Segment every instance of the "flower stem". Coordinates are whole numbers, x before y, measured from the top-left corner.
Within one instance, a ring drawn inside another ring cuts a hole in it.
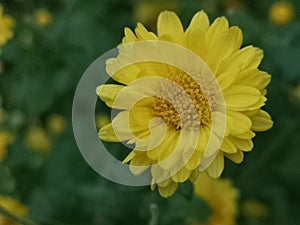
[[[19,217],[13,214],[6,209],[0,205],[0,216],[1,214],[3,215],[14,221],[19,223],[23,225],[39,225],[34,222],[28,219]]]
[[[149,208],[150,209],[151,217],[149,224],[150,225],[158,225],[159,219],[159,209],[157,205],[158,204],[154,204],[152,203]]]

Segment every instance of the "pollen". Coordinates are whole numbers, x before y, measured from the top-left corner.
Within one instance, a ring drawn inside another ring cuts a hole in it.
[[[193,77],[183,72],[176,72],[171,73],[168,79],[170,82],[163,83],[159,91],[159,95],[155,99],[152,109],[154,115],[163,119],[167,125],[174,127],[177,131],[183,128],[198,128],[201,126],[205,126],[210,124],[211,120],[211,107],[210,103],[214,101],[214,95],[210,94],[208,98],[203,90]]]

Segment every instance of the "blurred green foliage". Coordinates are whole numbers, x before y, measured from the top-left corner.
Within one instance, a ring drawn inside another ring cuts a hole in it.
[[[190,219],[206,220],[212,211],[205,202],[195,197],[191,199],[192,188],[188,184],[168,200],[161,199],[156,192],[151,192],[149,187],[127,187],[115,184],[102,178],[92,170],[80,155],[73,136],[71,124],[71,114],[73,95],[78,82],[85,70],[95,59],[106,51],[117,46],[122,39],[124,27],[134,28],[136,22],[134,11],[135,1],[131,0],[54,0],[50,1],[22,0],[0,0],[6,12],[16,19],[15,36],[3,49],[1,59],[4,68],[0,75],[0,92],[3,102],[2,106],[7,112],[7,122],[3,125],[14,133],[16,140],[9,148],[7,159],[0,162],[0,194],[8,194],[18,198],[30,208],[29,217],[40,224],[107,225],[147,224],[154,225],[151,221],[158,219],[160,225],[183,224]],[[294,7],[295,17],[289,24],[280,27],[269,22],[268,11],[274,0],[231,1],[221,0],[176,0],[176,10],[186,27],[195,11],[203,9],[209,13],[211,19],[224,14],[232,25],[237,25],[242,28],[244,36],[244,45],[252,44],[263,49],[265,56],[261,69],[272,73],[272,81],[268,89],[268,103],[266,108],[275,121],[274,128],[270,132],[256,134],[254,150],[246,155],[243,163],[239,166],[227,161],[223,176],[231,179],[240,192],[240,202],[250,199],[258,199],[265,203],[270,213],[263,219],[249,218],[241,213],[237,224],[252,225],[268,224],[277,225],[293,225],[300,224],[300,219],[298,214],[300,202],[300,148],[300,96],[294,93],[295,88],[300,82],[300,22],[299,18],[300,4],[298,0],[290,0]],[[59,113],[66,118],[69,127],[62,135],[51,138],[52,144],[51,153],[47,155],[32,152],[24,143],[26,130],[33,125],[44,126],[47,116],[53,113]],[[53,22],[44,28],[33,23],[33,13],[41,7],[52,13]],[[106,143],[115,156],[121,158],[127,153],[122,145]],[[233,8],[230,2],[238,2],[239,7]],[[98,108],[103,108],[100,102]]]

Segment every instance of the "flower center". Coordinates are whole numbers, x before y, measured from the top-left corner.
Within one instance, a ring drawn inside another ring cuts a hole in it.
[[[193,128],[204,126],[208,125],[211,121],[211,108],[207,97],[204,92],[196,81],[192,77],[185,73],[181,72],[177,72],[173,73],[169,76],[169,80],[173,82],[168,82],[162,85],[159,91],[159,97],[156,97],[155,101],[152,107],[154,115],[162,118],[166,123],[168,125],[175,127],[176,131],[184,127]],[[209,97],[213,107],[215,99],[213,92]],[[177,85],[173,83],[174,81]]]

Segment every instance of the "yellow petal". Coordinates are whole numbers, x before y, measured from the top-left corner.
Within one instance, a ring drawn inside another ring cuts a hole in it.
[[[211,129],[206,128],[205,127],[205,132],[208,137],[208,142],[206,142],[207,144],[204,146],[206,147],[203,155],[204,157],[208,158],[216,154],[216,153],[219,149],[221,145],[222,139],[224,137],[220,137],[210,130]],[[204,129],[204,128],[202,128],[202,132]],[[204,135],[204,134],[205,133],[201,134]],[[206,141],[205,138],[204,140]],[[204,143],[205,145],[205,141]]]
[[[243,71],[236,76],[236,78],[234,82],[237,85],[244,85],[248,86],[253,87],[261,91],[268,85],[271,79],[271,77],[268,73],[261,71],[260,71],[256,68],[252,68]]]
[[[161,168],[159,164],[155,164],[155,161],[151,167],[152,182],[155,183],[160,183],[165,181],[171,177],[170,172],[169,170],[164,170],[166,169]]]
[[[154,33],[150,32],[148,32],[146,28],[140,23],[138,23],[136,28],[135,31],[136,34],[139,40],[156,40],[158,39],[156,35]]]
[[[239,71],[237,69],[236,71],[232,72],[234,71],[228,72],[224,72],[218,75],[217,74],[217,79],[219,83],[220,87],[223,91],[232,85],[236,78],[236,74],[237,75]]]
[[[187,169],[184,167],[174,175],[172,176],[172,180],[175,182],[180,183],[186,181],[188,179],[189,179],[190,176],[192,171]]]
[[[138,74],[140,74],[142,70],[140,67],[138,67],[136,63],[126,66],[128,64],[119,60],[119,58],[108,58],[110,59],[106,60],[106,70],[107,74],[120,83],[124,84],[128,84],[132,82],[137,78]],[[120,57],[120,56],[121,55],[117,56]]]
[[[169,197],[174,194],[176,190],[178,187],[178,183],[172,182],[172,184],[171,184],[166,187],[159,187],[158,185],[158,190],[161,196],[165,198]]]
[[[177,134],[177,140],[173,138],[173,142],[177,142],[174,148],[173,145],[165,146],[168,150],[164,150],[161,154],[162,156],[159,155],[159,163],[163,168],[171,170],[171,175],[175,174],[179,171],[183,169],[186,164],[193,156],[197,148],[197,146],[199,135],[199,131],[192,129],[183,129],[179,131],[176,133],[180,133],[179,137]],[[165,151],[170,155],[166,155]],[[164,157],[166,158],[161,158]]]
[[[165,160],[166,158],[166,162],[171,163],[171,160],[169,159],[174,158],[171,156],[170,158],[170,156],[175,150],[177,146],[177,143],[178,133],[173,131],[170,129],[169,128],[168,135],[168,136],[159,148],[158,158],[158,162],[161,162]],[[171,168],[171,165],[170,166]],[[165,166],[164,167],[165,169]]]
[[[243,139],[250,139],[254,137],[255,137],[255,133],[253,131],[249,130],[248,131],[242,134],[234,135],[238,138]]]
[[[233,27],[229,28],[227,19],[224,17],[218,17],[210,27],[207,33],[206,38],[207,50],[204,59],[206,61],[210,68],[214,73],[216,72],[220,62],[227,57],[238,50],[242,43],[242,34],[241,30],[237,27]]]
[[[122,41],[123,44],[132,43],[130,42],[134,42],[138,39],[137,38],[133,32],[128,28],[127,27],[124,29],[124,33],[125,35]]]
[[[237,69],[241,71],[252,68],[257,68],[257,67],[260,63],[263,57],[263,51],[258,48],[251,46],[247,46],[243,48],[232,54],[222,61],[218,69],[218,73],[225,72],[229,72]]]
[[[113,128],[111,123],[101,128],[98,134],[99,138],[104,141],[111,142],[120,142],[119,138],[116,135]]]
[[[215,178],[221,177],[220,176],[224,168],[224,157],[222,152],[219,152],[214,160],[211,164],[206,170],[206,171],[210,177]]]
[[[260,110],[261,109],[257,109],[255,110],[247,110],[242,112],[242,113],[250,118],[251,117],[255,116]]]
[[[131,164],[130,163],[129,168],[130,172],[136,176],[140,175],[146,171],[150,166],[135,166]]]
[[[135,151],[131,151],[123,161],[123,163],[128,163],[130,161],[136,156]]]
[[[234,162],[238,164],[242,162],[244,157],[244,155],[242,151],[238,151],[238,152],[233,154],[229,154],[225,153],[226,158],[227,158]]]
[[[131,110],[129,113],[129,117],[122,117],[123,121],[118,123],[123,123],[127,122],[126,119],[128,120],[129,118],[129,125],[131,130],[134,135],[138,137],[146,132],[144,131],[147,130],[149,135],[151,131],[155,129],[156,132],[161,131],[155,128],[161,125],[162,125],[161,129],[164,129],[164,125],[162,120],[158,118],[156,120],[153,115],[150,107],[146,106],[139,106],[135,105]],[[164,130],[159,133],[164,134]],[[146,135],[142,137],[146,138]]]
[[[215,111],[211,113],[211,118],[212,122],[210,127],[211,127],[212,132],[214,132],[218,137],[223,138],[223,137],[228,135],[227,132],[228,132],[226,128],[227,124],[226,123],[226,114],[225,112]]]
[[[170,185],[172,185],[173,182],[171,178],[169,178],[165,180],[156,184],[160,187],[166,187]]]
[[[150,134],[150,130],[148,128],[149,121],[152,119],[152,115],[150,111],[148,110],[140,110],[142,109],[136,111],[140,112],[144,112],[143,117],[144,115],[144,120],[138,120],[141,122],[137,123],[130,123],[130,112],[128,111],[123,111],[118,114],[112,121],[112,123],[107,125],[100,129],[99,134],[100,139],[107,141],[116,141],[118,140],[119,142],[134,139],[132,138],[137,138],[146,137]],[[146,122],[147,126],[144,126]],[[144,107],[140,107],[138,108],[142,108]]]
[[[123,84],[129,84],[135,81],[140,78],[151,76],[156,76],[168,77],[170,73],[175,67],[167,64],[166,61],[170,62],[170,57],[181,59],[178,55],[178,49],[173,51],[177,52],[177,54],[170,52],[162,51],[161,53],[159,46],[167,48],[166,44],[150,41],[151,42],[142,41],[138,44],[134,44],[124,45],[119,46],[119,51],[120,53],[117,58],[111,58],[106,61],[106,70],[107,74],[111,76],[115,80]]]
[[[238,110],[243,110],[252,109],[256,103],[260,103],[263,100],[261,94],[257,89],[245,86],[241,86],[235,85],[237,86],[232,86],[224,91],[224,97],[227,109],[231,109]]]
[[[201,12],[196,13],[192,19],[190,24],[185,33],[185,46],[201,57],[205,54],[205,47],[206,49],[205,40],[205,34],[207,31],[209,27],[209,21],[208,17],[204,11],[199,11]]]
[[[153,180],[152,179],[151,190],[152,191],[154,191],[156,188],[157,186],[154,182],[153,184]]]
[[[186,33],[190,32],[194,30],[196,30],[202,33],[206,33],[208,29],[210,24],[209,19],[206,13],[202,10],[201,11],[196,13],[193,17],[190,23],[188,29],[187,27]]]
[[[132,143],[135,143],[135,149],[138,150],[146,151],[148,152],[153,150],[156,148],[160,147],[165,140],[167,136],[167,127],[165,123],[160,121],[162,120],[161,119],[156,117],[150,121],[149,128],[149,129],[151,133],[148,137],[142,139],[136,140]]]
[[[180,140],[182,145],[181,149],[179,148],[178,147],[177,152],[183,152],[181,153],[182,155],[183,165],[179,165],[181,166],[185,165],[193,156],[195,152],[195,151],[199,151],[199,143],[201,135],[198,129],[193,129],[185,131],[184,132],[184,129],[180,131],[186,133],[186,135],[182,135]],[[203,150],[201,151],[204,151],[204,147]],[[183,150],[183,151],[181,150],[182,148]]]
[[[149,168],[149,167],[152,163],[152,161],[148,158],[144,152],[135,151],[135,156],[131,159],[130,166],[130,171],[135,175],[139,175]]]
[[[262,92],[264,92],[261,94],[265,95],[266,94],[264,90],[269,83],[270,83],[271,79],[271,75],[263,71],[259,71],[263,74],[263,79],[264,77],[263,81],[259,84],[257,88]]]
[[[202,158],[203,152],[198,150],[195,150],[192,156],[189,160],[185,165],[185,167],[189,170],[193,170],[197,168],[198,166],[199,168],[200,163]]]
[[[155,164],[151,166],[151,174],[154,180],[153,179],[153,183],[156,183],[156,180],[163,175],[164,171],[158,164]]]
[[[134,156],[131,160],[130,164],[133,166],[148,166],[152,164],[152,160],[151,160],[146,156],[145,152],[137,151],[134,150],[135,155]]]
[[[96,92],[97,94],[100,98],[103,101],[110,107],[112,107],[112,105],[115,99],[118,94],[125,86],[112,84],[108,84],[106,85],[102,85],[97,87]]]
[[[165,157],[172,153],[175,148],[177,144],[178,134],[178,132],[174,132],[173,130],[169,129],[168,130],[165,137],[163,142],[158,146],[152,150],[148,151],[147,152],[147,156],[153,160],[158,160],[159,157],[164,157],[163,155],[167,155]],[[161,161],[160,159],[159,161]]]
[[[151,107],[155,98],[152,96],[156,96],[159,85],[158,81],[156,82],[151,79],[147,79],[147,85],[141,85],[140,82],[137,81],[128,86],[114,85],[102,85],[97,88],[97,93],[103,101],[105,101],[108,106],[117,109],[130,109],[134,107],[134,105],[141,106],[147,106]]]
[[[250,119],[242,113],[228,110],[227,113],[228,115],[227,120],[231,135],[239,135],[245,133],[250,130],[252,124]]]
[[[273,126],[273,121],[271,120],[271,116],[266,112],[262,110],[260,110],[256,116],[251,117],[252,125],[251,129],[255,131],[265,131],[269,129]]]
[[[191,174],[189,179],[193,182],[195,182],[199,176],[199,171],[200,170],[196,169],[194,170],[193,170]]]
[[[221,148],[221,149],[223,152],[233,154],[231,153],[236,153],[238,150],[234,142],[228,137],[227,137],[225,138],[224,138]]]
[[[231,136],[229,138],[235,145],[239,150],[244,151],[251,151],[253,147],[253,143],[251,139],[242,139]],[[230,153],[229,151],[228,153]]]
[[[159,15],[157,25],[157,29],[158,35],[160,39],[160,41],[162,37],[166,37],[170,39],[174,42],[178,44],[182,44],[183,42],[184,34],[182,25],[180,20],[177,15],[173,12],[168,11],[164,11]]]

